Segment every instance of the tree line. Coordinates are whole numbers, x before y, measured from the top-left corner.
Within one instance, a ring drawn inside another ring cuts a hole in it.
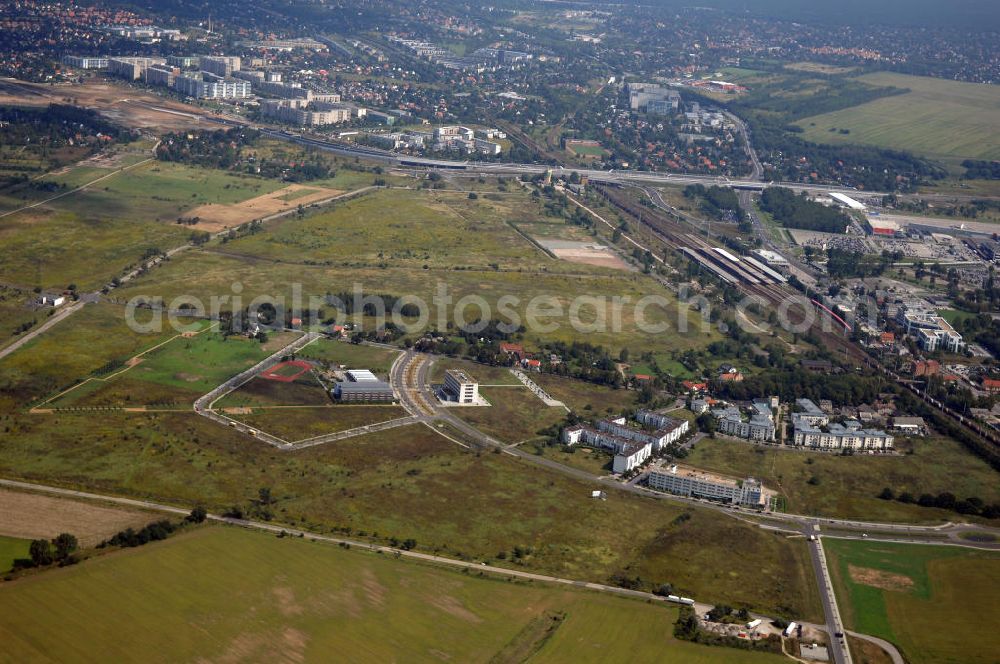
[[[790,189],[782,187],[768,187],[762,194],[760,200],[761,208],[768,212],[785,227],[832,233],[843,233],[850,223],[850,219],[839,210],[809,200],[805,193],[797,195]]]

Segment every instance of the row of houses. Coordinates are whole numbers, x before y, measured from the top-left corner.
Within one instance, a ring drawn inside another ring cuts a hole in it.
[[[688,421],[649,411],[639,411],[636,415],[636,421],[641,424],[655,428],[651,430],[630,426],[625,417],[598,420],[593,427],[582,423],[564,428],[561,437],[563,443],[569,445],[582,444],[611,451],[614,455],[612,467],[615,473],[627,473],[644,464],[654,453],[679,440],[689,429]]]

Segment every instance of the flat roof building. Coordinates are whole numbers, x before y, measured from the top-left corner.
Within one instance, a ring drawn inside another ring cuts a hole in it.
[[[381,380],[369,370],[365,369],[346,371],[347,380],[337,383],[333,393],[336,400],[342,402],[390,402],[395,401],[395,395],[390,384]]]
[[[199,65],[201,70],[209,72],[221,77],[230,77],[234,71],[239,71],[241,68],[241,58],[237,56],[202,56],[199,61]]]
[[[106,69],[108,66],[108,57],[102,57],[78,56],[66,55],[62,58],[63,64],[80,69],[90,70],[93,69]]]
[[[759,481],[748,477],[741,481],[690,468],[673,465],[666,469],[658,469],[650,472],[647,483],[650,488],[679,495],[709,499],[731,504],[736,504],[754,507],[766,507],[767,498]]]
[[[140,79],[147,68],[154,65],[160,65],[165,64],[165,59],[161,58],[143,57],[119,57],[108,59],[107,68],[109,74],[133,81]]]
[[[479,400],[478,389],[478,382],[472,380],[464,371],[458,370],[447,370],[445,373],[444,388],[446,392],[452,396],[459,403],[466,404],[475,403]]]
[[[834,192],[829,195],[835,202],[843,207],[846,207],[852,210],[863,211],[867,209],[865,205],[855,199],[850,197],[845,194],[837,192]]]

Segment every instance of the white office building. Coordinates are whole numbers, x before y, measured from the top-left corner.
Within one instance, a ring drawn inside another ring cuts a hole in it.
[[[447,370],[445,373],[444,390],[450,395],[459,403],[464,404],[476,403],[479,399],[478,390],[478,383],[470,378],[464,371],[458,370]]]
[[[673,464],[667,469],[659,469],[651,471],[646,482],[650,488],[683,496],[702,498],[732,504],[736,504],[754,507],[765,507],[768,502],[760,482],[751,477],[741,481],[712,474],[690,468],[683,468]]]

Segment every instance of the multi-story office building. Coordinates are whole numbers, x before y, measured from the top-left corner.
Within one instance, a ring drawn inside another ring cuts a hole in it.
[[[470,378],[464,371],[456,370],[447,370],[445,374],[444,387],[445,391],[455,399],[458,403],[465,404],[477,403],[478,399],[478,383]]]
[[[648,475],[647,483],[650,488],[679,495],[702,498],[728,503],[756,507],[766,507],[767,499],[761,483],[753,478],[747,478],[741,481],[689,468],[684,468],[674,465],[665,470],[654,470]]]

